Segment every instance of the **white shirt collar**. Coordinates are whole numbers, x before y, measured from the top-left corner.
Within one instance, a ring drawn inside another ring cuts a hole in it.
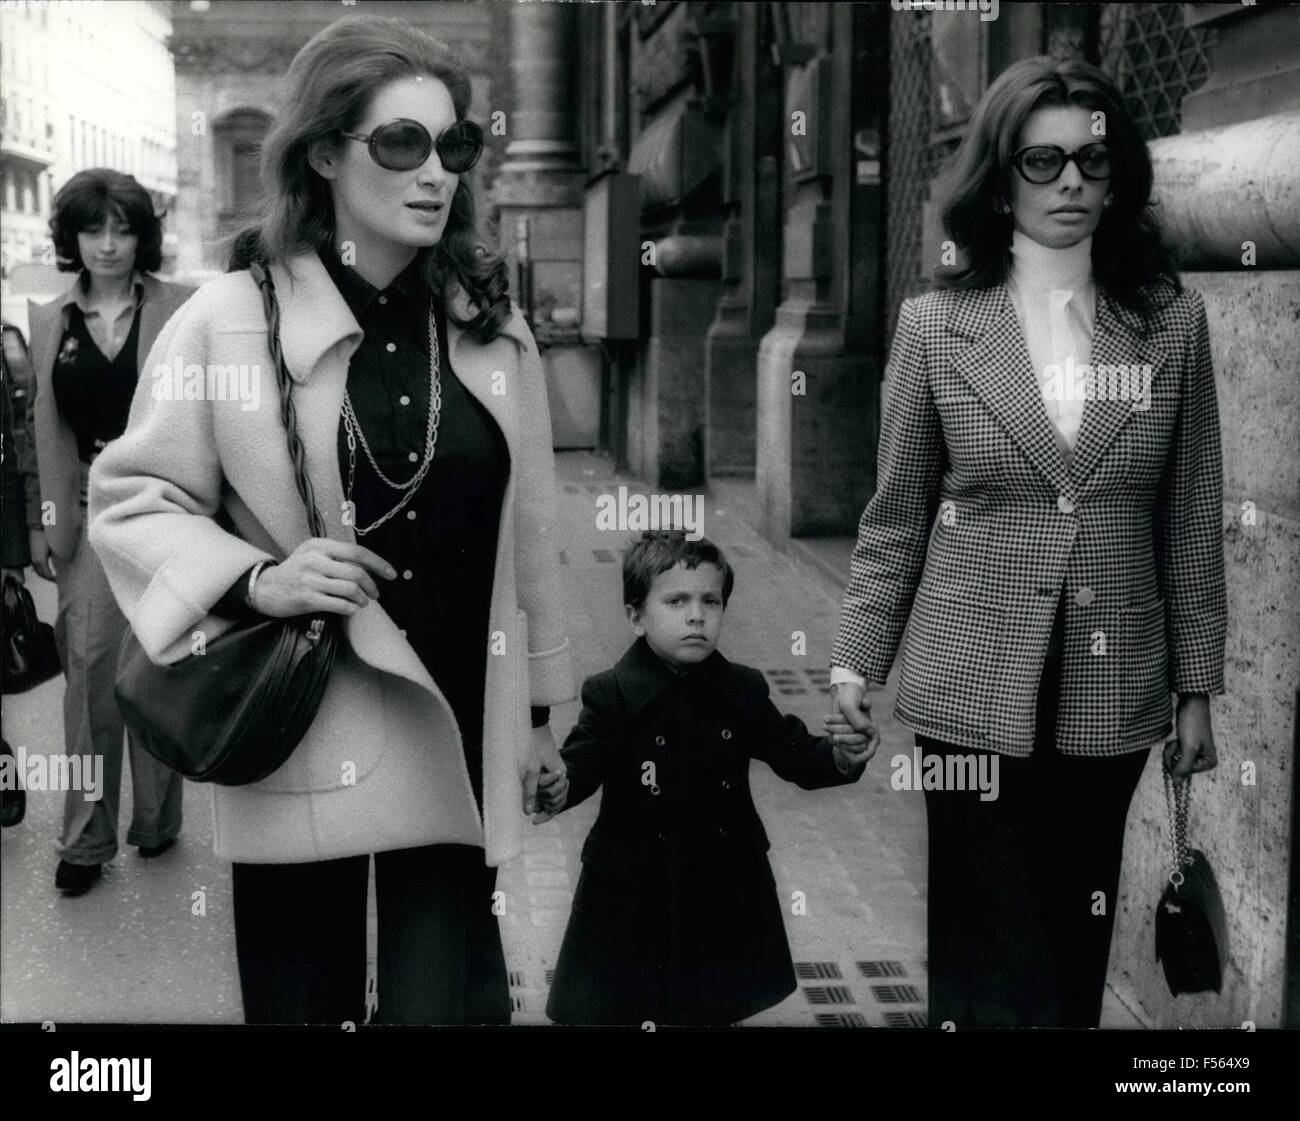
[[[1064,248],[1053,248],[1042,245],[1018,230],[1013,230],[1011,246],[1011,274],[1022,294],[1032,300],[1043,300],[1052,291],[1057,290],[1075,293],[1086,290],[1092,278],[1091,235],[1072,246]]]

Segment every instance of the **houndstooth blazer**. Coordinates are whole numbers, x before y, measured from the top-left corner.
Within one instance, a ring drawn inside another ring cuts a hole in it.
[[[1172,709],[1170,693],[1222,693],[1226,621],[1219,416],[1203,300],[1188,290],[1155,316],[1144,338],[1136,319],[1099,288],[1091,365],[1150,365],[1150,407],[1134,409],[1132,400],[1088,399],[1072,463],[1066,470],[1005,283],[978,290],[934,292],[903,302],[889,366],[876,491],[862,515],[832,661],[879,683],[886,680],[902,637],[902,662],[895,716],[908,727],[941,741],[1020,757],[1032,754],[1038,687],[1058,599],[1065,591],[1064,652],[1057,725],[1057,749],[1068,755],[1110,756],[1138,750],[1170,734]]]

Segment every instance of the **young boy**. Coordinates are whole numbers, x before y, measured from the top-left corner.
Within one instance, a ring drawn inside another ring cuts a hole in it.
[[[748,789],[749,759],[762,759],[782,778],[809,789],[854,782],[863,774],[868,742],[843,724],[833,739],[814,737],[800,719],[778,712],[759,671],[730,662],[715,650],[735,576],[720,550],[706,539],[691,542],[679,531],[644,533],[626,553],[623,564],[624,602],[636,639],[615,667],[584,682],[580,718],[563,747],[564,774],[546,778],[539,795],[547,814],[576,805],[604,785],[600,812],[582,851],[583,865],[546,1010],[552,1021],[569,1024],[732,1024],[779,1002],[797,987],[780,905],[766,852],[770,845]]]

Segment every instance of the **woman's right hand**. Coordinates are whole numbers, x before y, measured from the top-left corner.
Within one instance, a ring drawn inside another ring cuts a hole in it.
[[[263,568],[256,581],[252,606],[260,613],[274,617],[288,617],[321,611],[349,615],[354,614],[380,595],[375,578],[396,579],[396,570],[374,552],[360,545],[323,538],[310,538],[297,547],[284,561]]]

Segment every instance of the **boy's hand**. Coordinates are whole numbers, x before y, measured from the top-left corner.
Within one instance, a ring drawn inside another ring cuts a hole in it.
[[[539,776],[536,799],[539,810],[530,817],[533,824],[541,824],[549,820],[561,811],[566,804],[569,785],[565,769],[552,770],[544,766]]]
[[[870,735],[855,730],[841,711],[837,711],[824,717],[824,731],[832,738],[834,758],[841,772],[847,774],[859,765],[869,761],[874,755],[880,739],[873,726]]]

